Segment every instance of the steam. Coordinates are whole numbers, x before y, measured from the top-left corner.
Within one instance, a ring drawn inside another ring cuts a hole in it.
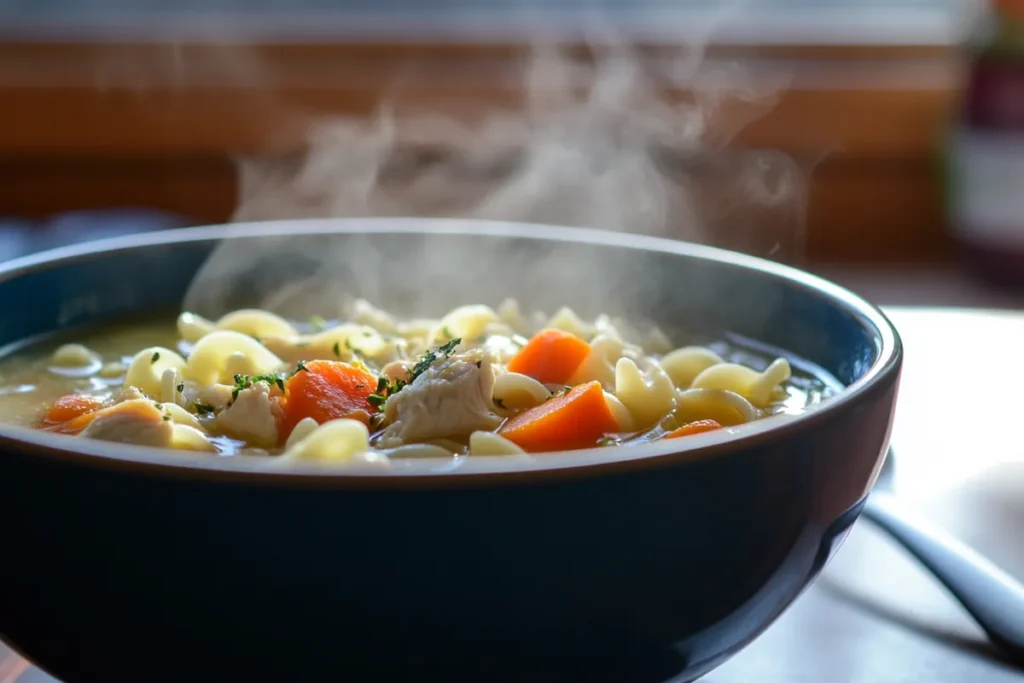
[[[671,236],[695,241],[709,242],[723,213],[746,206],[765,212],[785,212],[792,226],[803,206],[802,172],[794,160],[774,152],[728,150],[728,145],[740,129],[769,110],[784,85],[779,77],[754,73],[741,65],[706,62],[701,47],[680,48],[677,54],[645,59],[624,43],[598,48],[588,63],[556,45],[539,45],[521,74],[525,101],[521,111],[492,112],[479,122],[462,121],[458,112],[397,113],[398,104],[385,103],[375,120],[327,120],[310,130],[308,149],[302,157],[285,161],[244,159],[241,164],[240,202],[234,218],[239,221],[328,216],[446,216],[545,223]],[[774,234],[775,242],[793,242],[793,234]]]
[[[708,243],[776,258],[799,258],[803,244],[806,168],[782,152],[731,148],[736,133],[771,109],[788,83],[785,77],[734,62],[709,59],[700,43],[648,55],[605,35],[584,55],[554,43],[538,44],[518,75],[523,102],[475,117],[458,110],[406,111],[399,92],[384,102],[373,119],[326,119],[309,130],[305,151],[285,158],[253,158],[240,160],[240,198],[233,220],[246,222],[296,218],[410,216],[497,220],[595,228]],[[238,290],[239,278],[258,267],[260,276],[249,278],[251,305],[310,308],[311,301],[342,294],[356,281],[361,295],[389,308],[388,295],[376,283],[392,262],[371,239],[361,248],[352,237],[336,249],[326,241],[260,240],[222,246],[205,266],[186,301],[186,308],[213,314],[232,304],[224,289]],[[556,264],[550,254],[530,253],[518,261],[505,253],[500,264],[480,253],[452,253],[451,245],[400,264],[401,277],[428,285],[458,268],[463,284],[482,276],[513,281],[516,267],[537,273],[601,265],[599,254],[588,265],[570,257]],[[544,296],[538,292],[508,291],[521,297]],[[458,303],[479,300],[469,290]],[[341,267],[347,269],[347,277],[335,277]]]

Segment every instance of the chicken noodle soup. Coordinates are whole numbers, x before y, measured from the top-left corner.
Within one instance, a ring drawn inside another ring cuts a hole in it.
[[[789,358],[770,358],[735,343],[674,347],[657,328],[642,333],[606,316],[584,321],[566,307],[551,316],[523,314],[513,300],[493,309],[484,305],[462,305],[440,319],[399,320],[366,301],[356,301],[344,319],[295,322],[263,310],[236,310],[215,321],[185,312],[175,322],[107,329],[73,343],[16,354],[0,363],[0,414],[10,421],[70,436],[225,455],[270,455],[286,461],[388,464],[392,458],[498,456],[634,444],[740,426],[774,414],[799,411],[833,393],[835,385]]]

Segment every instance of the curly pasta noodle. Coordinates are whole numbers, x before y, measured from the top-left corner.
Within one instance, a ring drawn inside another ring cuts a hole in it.
[[[213,321],[185,311],[176,320],[177,339],[136,350],[129,357],[107,357],[82,344],[63,344],[49,359],[49,370],[70,382],[87,380],[104,407],[90,414],[82,436],[201,452],[274,455],[281,463],[309,462],[329,466],[386,468],[393,460],[440,461],[470,457],[531,457],[535,453],[659,441],[692,422],[709,420],[732,429],[789,409],[794,395],[792,364],[782,356],[757,368],[737,362],[718,346],[672,345],[669,336],[655,326],[640,328],[606,314],[588,320],[565,305],[549,316],[539,312],[524,313],[513,298],[493,308],[483,303],[457,306],[438,318],[402,319],[364,299],[350,299],[343,320],[292,320],[263,309],[234,310]]]

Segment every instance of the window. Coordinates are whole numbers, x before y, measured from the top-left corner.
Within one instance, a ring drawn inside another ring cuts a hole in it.
[[[966,0],[694,0],[212,0],[10,0],[0,7],[0,31],[9,36],[45,38],[137,37],[148,34],[230,34],[248,38],[273,39],[366,39],[368,34],[395,36],[460,36],[507,38],[539,26],[575,30],[586,14],[606,17],[609,23],[625,31],[659,40],[678,40],[689,35],[706,36],[709,29],[721,41],[733,43],[812,43],[945,44],[959,37]]]

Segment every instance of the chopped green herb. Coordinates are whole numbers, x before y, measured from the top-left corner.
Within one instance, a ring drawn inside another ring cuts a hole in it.
[[[461,342],[461,338],[455,338],[431,351],[426,352],[412,369],[409,374],[409,379],[407,383],[411,383],[419,376],[426,372],[431,367],[433,363],[441,358],[448,358],[454,353],[455,349]]]
[[[354,354],[365,355],[365,352],[362,350],[353,346],[350,339],[346,337],[344,344],[346,348]]]
[[[306,362],[302,360],[297,362],[296,368],[294,372],[292,372],[290,376],[294,376],[300,372],[308,372],[308,369],[306,367]]]
[[[317,332],[321,331],[325,329],[327,324],[325,319],[322,316],[316,315],[310,317],[309,322],[314,331]]]
[[[408,373],[408,379],[397,379],[392,384],[387,376],[379,376],[375,394],[368,397],[368,401],[380,409],[387,398],[394,395],[413,382],[430,368],[433,363],[441,358],[447,358],[451,356],[457,346],[461,343],[461,339],[454,339],[432,350],[427,351]]]
[[[604,437],[598,441],[598,446],[602,447],[606,447],[618,445],[618,442],[614,438],[610,437]]]
[[[171,419],[170,415],[165,414],[162,416],[162,420],[165,421],[170,421]]]
[[[567,395],[573,388],[572,386],[565,385],[561,390],[552,391],[550,395],[547,400]]]
[[[204,403],[200,401],[196,401],[194,404],[196,411],[199,415],[206,415],[214,413],[215,409],[211,405]]]
[[[340,344],[337,342],[335,342],[332,348],[333,353],[335,357],[339,358],[341,357]],[[347,345],[347,341],[346,339],[346,343]]]
[[[245,375],[237,374],[234,377],[235,386],[232,391],[232,401],[236,400],[240,391],[245,389],[251,386],[252,382],[251,378]]]
[[[376,413],[370,417],[369,425],[371,430],[375,430],[379,428],[383,423],[386,418],[383,413]]]
[[[284,391],[284,380],[280,377],[274,374],[251,376],[236,374],[234,377],[235,385],[232,391],[232,401],[236,400],[240,392],[251,387],[258,382],[265,382],[271,386],[275,385],[282,391]]]
[[[461,338],[455,338],[440,346],[433,350],[428,350],[410,371],[407,383],[412,383],[418,377],[427,371],[431,367],[433,363],[441,358],[448,358],[453,354],[455,349],[461,342]]]
[[[160,357],[160,353],[158,352],[154,352],[151,358],[151,364],[155,364],[159,359]]]

